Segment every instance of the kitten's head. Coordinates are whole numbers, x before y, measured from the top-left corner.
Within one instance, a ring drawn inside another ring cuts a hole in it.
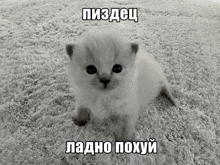
[[[134,66],[137,50],[138,52],[138,44],[129,42],[125,40],[115,32],[97,32],[89,32],[84,35],[83,39],[80,43],[76,44],[72,44],[66,45],[66,51],[69,57],[70,61],[70,75],[75,84],[81,87],[94,88],[100,91],[107,91],[115,89],[120,86],[123,86],[127,84],[132,80],[134,72]]]

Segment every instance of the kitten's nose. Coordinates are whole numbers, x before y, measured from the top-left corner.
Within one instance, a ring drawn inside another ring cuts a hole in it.
[[[103,73],[105,74],[101,74],[99,77],[100,82],[103,83],[106,87],[107,85],[110,81],[111,76],[109,74]]]
[[[100,79],[100,82],[104,84],[106,86],[110,81],[111,80],[105,79]]]

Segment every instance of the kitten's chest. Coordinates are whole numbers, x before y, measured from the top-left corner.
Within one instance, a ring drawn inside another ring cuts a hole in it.
[[[94,105],[93,106],[93,110],[92,110],[95,115],[101,118],[104,118],[116,113],[119,113],[125,109],[126,109],[127,103],[128,102],[127,98],[122,96],[123,95],[112,94],[114,95],[107,95],[98,97]]]
[[[113,95],[105,97],[100,97],[100,101],[99,99],[97,103],[101,105],[100,106],[104,109],[103,110],[113,111],[113,110],[122,108],[122,107],[125,103],[125,98],[117,96],[118,95]]]

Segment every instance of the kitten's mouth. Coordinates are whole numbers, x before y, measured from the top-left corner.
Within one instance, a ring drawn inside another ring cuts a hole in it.
[[[93,87],[98,90],[101,91],[105,92],[110,91],[114,89],[115,89],[116,85],[115,87],[115,83],[97,83],[99,84],[95,83],[91,85],[93,86]]]
[[[104,78],[103,78],[99,80],[100,82],[101,87],[100,85],[101,89],[101,90],[105,91],[110,90],[113,88],[112,83],[111,85],[110,79]]]
[[[99,89],[102,91],[108,91],[113,89],[113,86],[107,85],[102,85]]]
[[[106,85],[103,85],[102,90],[106,91],[111,89],[110,88],[110,87]]]

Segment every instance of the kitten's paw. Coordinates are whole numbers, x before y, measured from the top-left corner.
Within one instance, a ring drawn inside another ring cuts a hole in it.
[[[81,126],[85,126],[88,121],[80,121],[73,117],[72,119],[75,124],[76,125]]]
[[[79,108],[77,112],[77,116],[76,114],[72,119],[76,125],[81,126],[85,126],[86,124],[90,119],[90,110],[88,108],[84,107],[79,107]]]
[[[132,142],[133,140],[132,136],[129,137],[127,136],[115,135],[115,141],[118,142],[128,142],[128,141]]]

